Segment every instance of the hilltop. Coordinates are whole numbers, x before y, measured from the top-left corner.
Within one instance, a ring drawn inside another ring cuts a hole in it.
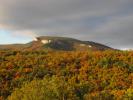
[[[109,47],[99,43],[97,43],[90,41],[83,41],[71,38],[65,37],[60,37],[44,36],[39,36],[41,37],[37,37],[32,41],[28,43],[24,44],[18,44],[4,45],[0,45],[0,49],[13,50],[44,50],[42,49],[47,50],[56,50],[71,51],[82,51],[91,50],[95,51],[100,50],[100,51],[107,50],[113,50],[113,48]]]

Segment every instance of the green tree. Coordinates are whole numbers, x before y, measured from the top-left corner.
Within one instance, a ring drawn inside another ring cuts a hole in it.
[[[17,89],[11,94],[12,95],[8,97],[8,100],[78,100],[78,96],[77,98],[75,94],[74,96],[74,92],[73,89],[69,84],[65,82],[64,78],[60,78],[53,76],[55,77],[46,77],[42,80],[33,80],[32,82],[28,83],[25,84],[22,88],[18,89]]]

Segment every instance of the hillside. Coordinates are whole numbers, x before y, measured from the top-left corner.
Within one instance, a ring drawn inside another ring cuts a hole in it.
[[[46,50],[40,51],[8,51],[0,51],[0,90],[0,100],[133,100],[133,51],[114,51],[116,50],[110,51],[97,51],[93,52],[87,51],[79,52],[81,51],[69,51],[71,52],[63,51],[44,51]]]
[[[113,49],[107,46],[97,43],[89,41],[83,41],[71,38],[63,37],[57,37],[45,36],[41,36],[34,39],[34,40],[29,43],[25,44],[21,44],[5,45],[0,45],[0,49],[13,50],[44,50],[42,49],[47,50],[47,49],[50,50],[56,50],[71,51],[79,51],[94,50],[92,51],[101,50],[110,50],[108,49],[112,50],[110,49],[114,50]]]

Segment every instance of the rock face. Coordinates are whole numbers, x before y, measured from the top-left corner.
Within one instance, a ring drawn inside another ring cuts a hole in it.
[[[92,50],[92,51],[101,50],[115,50],[107,46],[97,43],[89,41],[81,41],[76,39],[63,37],[56,37],[46,36],[42,36],[40,37],[36,37],[32,42],[25,44],[20,44],[6,45],[0,46],[0,49],[8,49],[23,50],[44,50],[42,49],[46,50],[48,49],[52,50],[56,50],[71,51],[75,51],[73,50],[79,51],[77,50],[81,51]]]
[[[50,43],[52,41],[50,40],[42,40],[40,41],[44,44]]]
[[[35,41],[38,41],[38,39],[36,38],[32,39]]]
[[[50,43],[52,41],[49,39],[42,39],[38,37],[33,40],[35,41],[39,41],[43,43],[44,44]]]

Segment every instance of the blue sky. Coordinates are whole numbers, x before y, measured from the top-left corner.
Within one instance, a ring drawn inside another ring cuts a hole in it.
[[[18,36],[12,35],[10,31],[0,30],[0,44],[7,44],[20,43],[26,43],[33,40],[32,39],[31,37],[22,36]]]
[[[25,43],[31,41],[34,37],[39,36],[46,35],[59,36],[63,36],[75,38],[83,40],[98,42],[115,48],[122,49],[129,48],[133,49],[133,0],[0,0],[0,44],[4,44],[9,43],[7,44],[16,43]]]

